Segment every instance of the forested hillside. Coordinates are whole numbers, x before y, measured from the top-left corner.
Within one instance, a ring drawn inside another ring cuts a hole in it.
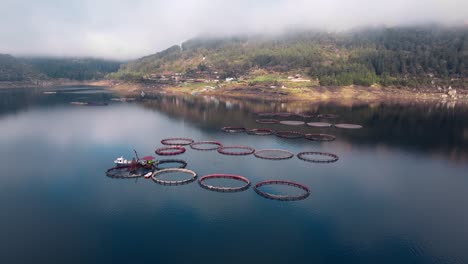
[[[37,80],[56,79],[60,78],[80,81],[102,79],[108,73],[117,71],[119,69],[120,63],[115,61],[111,61],[99,59],[83,58],[84,59],[70,58],[18,58],[8,55],[0,54],[0,81],[24,81]]]
[[[110,74],[110,78],[138,79],[148,75],[170,71],[186,74],[193,74],[203,72],[216,73],[223,77],[239,77],[251,74],[254,70],[263,69],[270,73],[281,74],[297,72],[319,80],[320,85],[370,85],[374,84],[411,86],[428,85],[435,80],[439,82],[463,85],[468,77],[468,27],[448,28],[435,26],[426,27],[377,28],[338,33],[314,32],[296,32],[274,37],[269,36],[251,36],[224,38],[199,38],[186,41],[180,46],[174,46],[166,50],[131,62],[122,66],[117,74]]]

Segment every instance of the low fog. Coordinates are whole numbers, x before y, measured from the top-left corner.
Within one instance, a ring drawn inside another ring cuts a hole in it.
[[[72,0],[68,1],[56,0],[0,0],[0,53],[7,53],[18,56],[27,55],[60,56],[87,56],[117,59],[131,59],[156,52],[195,36],[205,35],[218,36],[251,33],[261,33],[274,34],[293,29],[305,29],[310,28],[331,31],[338,31],[367,26],[393,26],[432,23],[448,25],[466,25],[468,21],[468,1],[464,0],[329,0],[325,1],[303,0],[230,0],[134,0],[130,1],[108,0]]]

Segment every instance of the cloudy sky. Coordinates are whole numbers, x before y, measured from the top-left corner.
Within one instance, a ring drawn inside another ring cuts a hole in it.
[[[273,0],[107,0],[0,0],[0,52],[16,55],[87,56],[121,59],[130,59],[153,53],[190,38],[204,34],[219,35],[230,35],[238,33],[274,33],[293,28],[305,28],[310,27],[331,30],[343,30],[364,25],[386,25],[390,26],[413,23],[468,23],[468,0],[462,0]]]

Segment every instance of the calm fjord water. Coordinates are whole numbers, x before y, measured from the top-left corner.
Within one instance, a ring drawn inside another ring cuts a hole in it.
[[[41,90],[21,89],[0,91],[0,263],[68,263],[72,262],[125,263],[245,263],[258,262],[281,263],[468,263],[468,109],[438,105],[377,105],[343,106],[220,100],[213,98],[182,98],[164,97],[129,103],[110,101],[113,95],[104,91],[78,87],[58,90],[57,94],[43,94]],[[175,158],[186,159],[189,168],[201,175],[213,173],[231,173],[243,175],[254,183],[268,179],[282,179],[295,181],[310,186],[311,194],[305,201],[279,202],[259,197],[251,188],[241,193],[216,193],[200,188],[196,182],[181,186],[162,186],[146,179],[128,180],[107,178],[104,172],[119,155],[131,158],[134,147],[142,155],[153,155],[162,138],[175,137],[191,137],[196,140],[218,140],[227,145],[247,145],[257,149],[280,148],[295,152],[313,150],[332,152],[341,157],[338,162],[330,164],[307,163],[295,158],[283,161],[260,160],[253,156],[233,157],[188,149],[186,153]],[[255,111],[307,111],[338,114],[339,119],[327,121],[363,124],[364,128],[359,130],[324,129],[255,124]],[[304,140],[290,140],[269,136],[251,136],[244,134],[224,134],[219,128],[227,125],[329,133],[337,136],[335,142],[316,143]],[[70,106],[71,101],[108,102],[109,106]]]

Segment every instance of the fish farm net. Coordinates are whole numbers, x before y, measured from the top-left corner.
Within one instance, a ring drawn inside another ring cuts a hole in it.
[[[211,174],[201,177],[198,182],[200,186],[208,190],[220,192],[238,192],[243,191],[248,189],[250,185],[250,181],[245,177],[239,175],[227,174]],[[245,183],[238,187],[226,187],[207,184],[206,181],[211,180],[213,179],[228,179],[242,182]]]
[[[155,152],[157,155],[166,156],[177,155],[185,153],[186,149],[184,147],[180,146],[171,146],[169,147],[165,147],[156,149]]]
[[[334,126],[338,128],[347,129],[358,129],[362,128],[362,126],[357,124],[335,124]]]
[[[106,176],[113,178],[137,178],[142,177],[154,171],[154,167],[152,166],[145,166],[138,164],[136,165],[122,165],[114,167],[111,168],[106,171]]]
[[[272,160],[283,160],[292,158],[294,155],[293,153],[285,150],[277,149],[264,149],[262,150],[258,150],[253,154],[258,158]]]
[[[297,183],[289,181],[279,180],[267,180],[269,181],[264,181],[257,183],[254,187],[255,192],[261,196],[270,199],[282,201],[293,201],[302,200],[306,198],[310,195],[310,190],[307,186]],[[260,189],[262,186],[266,186],[268,185],[284,185],[293,187],[301,190],[302,192],[298,194],[287,195],[283,195],[273,194],[272,192],[264,191]]]
[[[259,119],[255,120],[257,122],[255,123],[264,124],[276,124],[280,122],[279,120],[275,119]]]
[[[256,151],[253,148],[245,146],[222,146],[224,147],[219,147],[217,151],[221,154],[225,155],[240,156],[249,155],[254,153]]]
[[[336,155],[331,153],[321,152],[302,152],[298,154],[297,155],[298,158],[304,161],[316,163],[331,163],[335,162],[339,160],[339,157]]]
[[[242,127],[225,127],[221,128],[221,130],[227,133],[242,133],[246,131],[246,128]]]
[[[197,176],[197,175],[194,171],[186,169],[178,168],[170,168],[166,169],[160,170],[154,172],[152,176],[153,181],[154,181],[159,184],[164,185],[181,185],[190,183],[196,180]],[[169,175],[173,178],[180,176],[180,174],[189,175],[189,177],[188,178],[171,180],[161,178],[165,175]]]
[[[332,126],[332,124],[323,122],[311,122],[307,123],[308,126],[313,127],[327,128]]]
[[[262,136],[275,134],[274,133],[274,131],[270,129],[248,129],[250,130],[246,130],[246,133],[250,135],[258,135]]]
[[[305,138],[312,141],[333,141],[337,138],[335,136],[327,134],[305,134]]]
[[[187,162],[183,160],[177,159],[165,159],[161,160],[157,160],[155,163],[155,169],[157,170],[161,170],[169,168],[185,168],[187,166]],[[177,167],[175,167],[172,165],[175,165],[178,164]],[[167,166],[168,164],[172,166]]]
[[[168,138],[166,139],[161,140],[161,144],[166,145],[171,145],[182,146],[189,145],[195,141],[189,138]]]
[[[329,119],[334,119],[339,117],[338,115],[334,114],[320,114],[316,117],[320,118]]]
[[[287,120],[282,120],[284,121],[280,121],[280,124],[286,125],[297,126],[303,125],[306,123],[303,121]]]
[[[303,138],[304,136],[304,134],[300,132],[294,131],[278,131],[274,134],[277,136],[282,138],[291,139],[296,139]]]
[[[222,145],[220,142],[216,141],[198,141],[200,142],[195,142],[191,144],[190,145],[191,148],[195,150],[206,151],[216,150],[220,147],[222,147]]]

